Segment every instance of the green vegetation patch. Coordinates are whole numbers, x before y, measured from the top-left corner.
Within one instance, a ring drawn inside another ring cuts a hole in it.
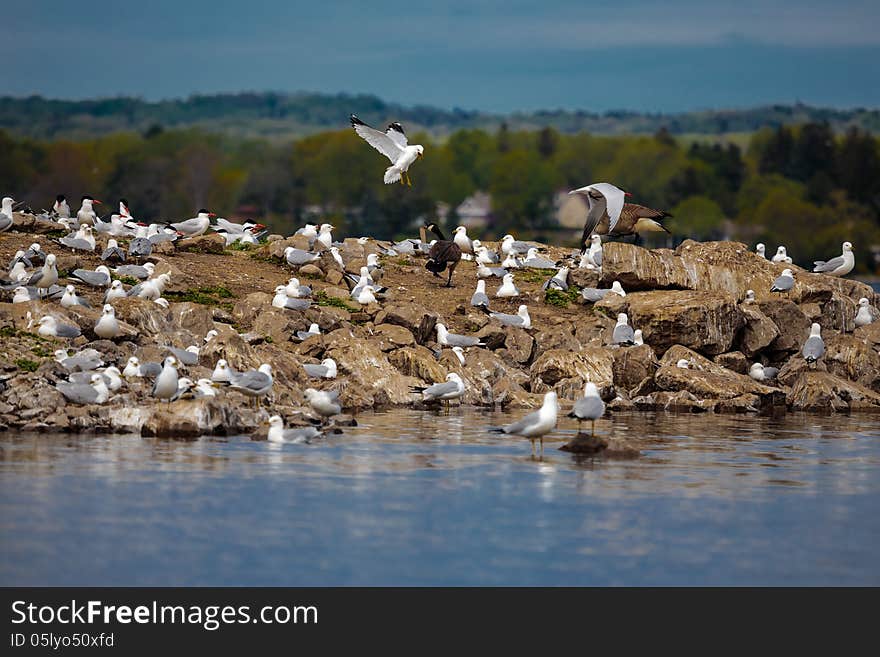
[[[550,270],[532,269],[526,269],[521,271],[517,271],[515,274],[515,280],[532,283],[542,283],[554,275]]]
[[[247,242],[237,241],[230,245],[226,250],[229,251],[250,251],[254,246],[257,246]]]
[[[163,294],[169,301],[182,302],[188,302],[211,306],[216,306],[231,310],[232,304],[222,302],[221,299],[234,298],[234,294],[227,288],[223,286],[207,286],[205,287],[191,288],[182,292],[176,291],[167,291]]]
[[[340,308],[350,312],[358,312],[358,309],[351,306],[342,299],[328,296],[323,290],[319,290],[313,294],[313,298],[319,306],[331,306]]]
[[[124,284],[132,286],[139,284],[141,281],[135,277],[131,276],[114,276],[115,279],[118,280]]]
[[[567,291],[563,291],[555,289],[549,289],[545,291],[545,303],[559,307],[567,307],[569,303],[576,303],[580,295],[580,287],[571,285]]]
[[[28,359],[21,358],[14,361],[17,367],[22,370],[29,372],[33,372],[37,370],[40,364],[38,362],[32,361]]]

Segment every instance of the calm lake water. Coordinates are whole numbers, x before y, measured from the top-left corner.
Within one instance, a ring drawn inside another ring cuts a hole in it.
[[[453,409],[449,416],[405,410],[359,416],[361,425],[317,444],[278,446],[241,437],[174,441],[125,436],[93,437],[0,434],[0,585],[475,585],[880,584],[880,416],[743,416],[620,414],[599,422],[597,431],[634,440],[643,450],[642,459],[626,461],[578,458],[556,449],[562,442],[548,442],[543,461],[531,458],[528,440],[486,434],[484,428],[510,419],[510,415]],[[570,438],[575,427],[566,423],[555,437]]]

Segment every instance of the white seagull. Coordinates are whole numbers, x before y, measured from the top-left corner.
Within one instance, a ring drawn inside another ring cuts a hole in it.
[[[420,145],[408,145],[407,138],[400,123],[390,123],[384,133],[369,126],[359,119],[356,115],[352,114],[350,118],[351,124],[357,134],[375,149],[384,155],[391,161],[392,165],[386,169],[383,180],[385,184],[391,184],[399,181],[403,184],[411,186],[411,181],[408,175],[408,169],[417,159],[423,156],[424,148]]]

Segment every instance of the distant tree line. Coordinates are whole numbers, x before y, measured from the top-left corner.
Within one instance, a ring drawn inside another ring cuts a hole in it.
[[[284,234],[308,220],[329,219],[345,234],[390,237],[411,234],[414,222],[436,219],[451,226],[459,221],[454,209],[477,190],[492,194],[492,218],[484,233],[491,238],[512,230],[525,237],[548,236],[555,231],[554,195],[595,181],[610,181],[632,193],[634,201],[674,213],[667,225],[677,239],[741,238],[751,244],[762,240],[771,252],[782,243],[801,265],[836,254],[844,238],[854,242],[860,268],[873,267],[870,247],[880,247],[880,141],[857,127],[837,136],[826,122],[762,129],[740,143],[684,140],[662,129],[652,136],[598,136],[585,133],[567,135],[550,128],[528,131],[502,126],[494,133],[478,129],[457,130],[441,141],[424,133],[410,134],[410,142],[424,144],[427,155],[410,170],[415,186],[382,185],[382,173],[388,162],[348,129],[325,132],[286,142],[228,136],[195,129],[169,130],[157,125],[141,133],[119,133],[82,141],[26,139],[0,132],[2,190],[38,209],[49,207],[55,195],[63,192],[76,202],[86,192],[114,205],[119,196],[127,198],[135,216],[146,220],[186,218],[202,206],[229,217],[258,217]],[[438,207],[449,209],[437,217]],[[570,240],[568,234],[553,237]]]

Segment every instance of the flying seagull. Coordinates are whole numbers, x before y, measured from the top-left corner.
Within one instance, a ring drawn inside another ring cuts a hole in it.
[[[369,126],[359,119],[356,115],[352,114],[350,118],[350,122],[356,133],[375,149],[387,157],[393,165],[386,169],[383,180],[385,184],[391,184],[399,181],[403,184],[412,185],[408,172],[409,167],[424,154],[424,148],[420,145],[408,145],[407,138],[400,123],[390,123],[384,133]]]

